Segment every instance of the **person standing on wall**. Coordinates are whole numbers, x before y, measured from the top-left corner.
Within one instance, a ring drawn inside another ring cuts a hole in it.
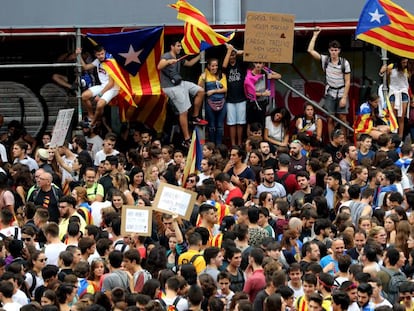
[[[313,31],[313,36],[308,47],[308,53],[311,54],[314,59],[321,61],[321,65],[326,77],[326,81],[324,107],[329,113],[331,115],[337,115],[339,119],[346,123],[348,122],[346,117],[349,111],[349,96],[351,74],[351,70],[349,62],[346,59],[339,56],[341,51],[341,46],[339,42],[335,40],[329,43],[329,55],[325,55],[321,54],[315,50],[315,43],[317,38],[321,31],[318,27]],[[333,119],[328,115],[328,132],[331,133],[335,127]]]
[[[194,96],[194,106],[193,115],[190,121],[193,125],[199,125],[204,126],[209,123],[205,120],[201,119],[199,115],[205,93],[203,88],[189,81],[184,81],[180,74],[181,65],[190,67],[196,64],[200,60],[200,55],[197,56],[190,60],[191,61],[182,58],[178,58],[182,48],[180,41],[172,41],[170,47],[170,51],[162,55],[157,67],[160,73],[161,86],[164,92],[169,98],[179,112],[179,121],[183,136],[184,136],[183,147],[189,147],[191,143],[190,134],[188,126],[188,111],[191,107],[190,95]]]

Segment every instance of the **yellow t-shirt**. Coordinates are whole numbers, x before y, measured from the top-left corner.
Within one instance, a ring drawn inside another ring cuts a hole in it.
[[[179,265],[186,264],[190,263],[194,256],[199,255],[194,259],[192,263],[196,269],[197,274],[199,274],[206,268],[206,264],[204,258],[201,254],[201,253],[195,250],[188,250],[188,251],[184,253],[179,256],[178,263]]]

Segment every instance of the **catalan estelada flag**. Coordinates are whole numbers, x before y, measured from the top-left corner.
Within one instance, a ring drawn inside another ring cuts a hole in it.
[[[120,114],[121,121],[139,121],[153,128],[159,132],[162,131],[166,115],[166,104],[167,98],[162,92],[160,84],[160,75],[157,69],[157,64],[163,53],[164,43],[164,27],[153,27],[139,30],[122,33],[106,34],[88,34],[88,37],[98,44],[102,45],[113,57],[106,60],[103,67],[114,80],[120,88],[117,105],[119,106]]]
[[[186,54],[199,54],[203,47],[216,46],[221,45],[229,41],[234,37],[234,33],[228,36],[224,36],[215,32],[211,27],[203,13],[193,6],[184,0],[179,0],[174,4],[169,5],[178,11],[177,19],[185,21],[184,30],[184,37],[181,43],[182,43],[183,49]]]
[[[389,0],[367,0],[367,1],[361,13],[356,31],[356,38],[380,47],[397,55],[413,59],[414,57],[414,16],[409,13],[399,6]]]
[[[198,132],[196,128],[195,128],[192,134],[191,143],[188,152],[186,160],[186,164],[184,169],[182,181],[182,184],[184,187],[188,176],[192,173],[195,173],[196,171],[200,171],[201,167],[202,153],[202,147],[199,138]]]

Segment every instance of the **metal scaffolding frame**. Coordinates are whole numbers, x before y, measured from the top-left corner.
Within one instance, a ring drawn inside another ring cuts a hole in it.
[[[27,68],[52,68],[73,67],[77,67],[76,74],[76,78],[78,87],[77,91],[78,117],[79,123],[82,119],[82,112],[81,91],[80,86],[81,60],[81,55],[77,55],[77,63],[49,63],[17,64],[6,64],[0,65],[0,69]],[[80,28],[76,28],[76,32],[22,32],[12,33],[0,32],[0,37],[21,37],[44,36],[42,37],[51,36],[59,36],[61,37],[74,36],[76,40],[76,49],[81,47],[81,36],[82,36]]]

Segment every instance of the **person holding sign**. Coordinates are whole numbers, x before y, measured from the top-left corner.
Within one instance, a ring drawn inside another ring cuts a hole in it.
[[[325,96],[323,104],[324,108],[332,115],[337,114],[339,119],[340,119],[347,124],[347,116],[349,108],[349,102],[348,98],[350,87],[351,68],[349,63],[346,59],[339,56],[341,50],[341,46],[339,42],[335,40],[329,43],[329,55],[322,55],[315,50],[315,42],[321,30],[317,27],[313,32],[313,36],[308,47],[308,53],[312,55],[313,58],[321,62],[322,68],[326,76],[326,81]],[[332,133],[334,129],[334,122],[332,118],[328,118],[328,133]]]
[[[264,62],[256,62],[252,64],[253,67],[247,71],[246,77],[244,83],[245,94],[248,100],[247,107],[247,132],[250,137],[250,124],[257,122],[261,124],[263,129],[265,124],[266,106],[269,102],[271,94],[270,80],[276,79],[280,79],[281,75],[264,66]]]

